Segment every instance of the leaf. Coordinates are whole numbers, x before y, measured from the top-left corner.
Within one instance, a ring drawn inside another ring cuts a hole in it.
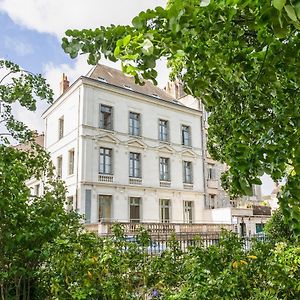
[[[120,52],[120,47],[117,46],[114,51],[114,56],[117,58],[119,56]]]
[[[273,5],[277,10],[281,11],[284,6],[285,6],[286,2],[286,0],[273,0]]]
[[[123,45],[124,47],[128,45],[131,39],[131,35],[127,35],[123,40]]]
[[[133,17],[132,24],[135,28],[139,29],[143,27],[143,23],[137,15],[134,19]]]
[[[300,0],[295,6],[294,8],[296,12],[296,14],[299,20],[300,20]]]
[[[143,54],[148,55],[152,55],[154,50],[153,44],[149,39],[145,39],[145,40],[142,45],[142,50]]]
[[[297,17],[294,9],[291,5],[285,5],[284,7],[286,12],[290,19],[296,22],[297,21]]]

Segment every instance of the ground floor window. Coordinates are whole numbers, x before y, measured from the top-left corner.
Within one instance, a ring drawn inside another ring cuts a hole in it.
[[[263,232],[264,228],[264,224],[262,223],[256,223],[256,233],[258,233]]]
[[[111,221],[112,213],[112,195],[99,195],[98,198],[98,216],[99,222],[109,222]]]
[[[130,222],[136,223],[140,222],[140,214],[141,202],[141,198],[139,197],[131,197],[129,198],[130,210]]]
[[[169,199],[160,199],[160,221],[163,223],[169,223],[170,221],[170,210],[171,204]]]
[[[184,222],[187,223],[192,223],[193,221],[193,205],[192,201],[184,201]]]

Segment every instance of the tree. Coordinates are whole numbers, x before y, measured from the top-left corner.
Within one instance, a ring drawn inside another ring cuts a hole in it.
[[[12,104],[17,103],[34,112],[37,99],[52,101],[52,91],[41,76],[32,74],[23,70],[17,65],[11,62],[0,60],[0,69],[8,73],[0,80],[0,102],[1,106],[0,121],[7,130],[0,134],[1,139],[0,150],[0,286],[0,299],[41,299],[36,287],[37,277],[36,272],[43,264],[48,254],[44,247],[61,234],[70,231],[76,231],[79,227],[78,217],[74,214],[67,214],[64,209],[65,197],[65,188],[62,182],[55,178],[49,155],[45,150],[34,142],[33,132],[23,123],[15,119],[12,113]],[[42,196],[33,196],[25,182],[33,177],[43,180],[44,192]],[[9,135],[17,142],[27,143],[27,151],[21,151],[11,145]]]
[[[230,168],[222,177],[223,185],[233,197],[252,194],[252,184],[261,184],[260,176],[266,173],[276,182],[285,177],[286,181],[279,200],[284,215],[297,235],[300,235],[300,107],[299,103],[300,91],[299,63],[300,51],[300,0],[253,0],[249,1],[235,0],[173,0],[168,2],[167,8],[158,7],[141,13],[132,20],[132,26],[119,26],[101,27],[94,30],[68,30],[62,44],[65,51],[73,58],[82,53],[89,53],[88,63],[96,64],[102,56],[113,61],[121,60],[123,71],[134,76],[137,82],[150,79],[155,83],[157,74],[155,69],[157,58],[166,57],[171,71],[171,79],[177,78],[183,82],[185,91],[202,101],[209,112],[209,151],[213,158],[227,164]]]

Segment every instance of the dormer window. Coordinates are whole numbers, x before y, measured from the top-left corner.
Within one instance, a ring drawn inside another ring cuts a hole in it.
[[[102,82],[107,83],[107,80],[106,79],[102,77],[98,77],[98,80]]]

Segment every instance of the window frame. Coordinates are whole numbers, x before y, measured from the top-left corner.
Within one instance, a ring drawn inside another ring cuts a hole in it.
[[[64,116],[61,116],[58,120],[58,140],[62,139],[64,136]]]
[[[163,223],[170,223],[171,219],[171,200],[169,199],[159,199],[159,204],[160,218],[160,222]],[[166,218],[166,215],[168,215],[168,218]],[[165,212],[168,210],[168,213]]]
[[[100,110],[99,117],[100,115],[99,122],[99,128],[101,129],[113,131],[114,130],[113,121],[113,107],[105,104],[100,104]],[[106,125],[105,124],[105,114],[109,114],[110,118],[110,122],[108,126]],[[105,108],[110,109],[110,112],[108,112],[102,111],[102,108]]]
[[[75,169],[75,152],[74,148],[68,151],[68,175],[74,175]]]
[[[130,111],[129,112],[129,135],[136,136],[141,136],[141,114],[136,112]],[[131,118],[131,116],[136,116],[136,118]],[[137,126],[133,126],[136,125],[137,123]]]
[[[142,199],[141,197],[131,196],[129,198],[129,222],[132,223],[140,223],[141,221],[141,217]],[[133,207],[138,207],[138,218],[132,218],[131,212],[132,212],[131,208]],[[138,203],[132,203],[136,200],[138,200]]]
[[[158,122],[158,138],[160,142],[162,142],[169,143],[170,139],[169,124],[169,120],[161,119],[159,119]],[[161,123],[164,122],[165,122],[165,124]],[[164,130],[162,130],[163,128]],[[163,131],[165,130],[165,132]]]
[[[183,161],[183,183],[192,184],[193,182],[193,165],[191,161]],[[189,175],[187,171],[187,170],[189,169]]]
[[[188,223],[189,224],[193,223],[194,215],[194,205],[193,201],[185,200],[183,202],[183,211],[184,223]],[[186,218],[187,214],[188,212],[188,219]],[[189,206],[185,204],[190,204],[190,206]],[[188,210],[188,211],[186,210],[187,208]]]
[[[57,166],[56,164],[57,170],[57,176],[58,178],[62,178],[63,166],[63,159],[62,155],[61,155],[57,157]]]
[[[103,222],[111,222],[113,213],[113,195],[102,194],[98,194],[97,201],[97,214],[98,222],[102,223]],[[104,203],[107,199],[107,203],[109,203],[108,210],[109,208],[109,216],[107,217],[104,216],[104,218],[101,217],[102,211],[100,210],[101,208],[101,200],[106,200],[102,202]],[[103,197],[103,199],[100,198]]]
[[[170,158],[166,157],[159,157],[159,175],[160,181],[171,181],[170,163]]]
[[[142,178],[141,158],[141,153],[135,152],[129,152],[129,177],[132,178]],[[137,170],[137,174],[136,172]]]
[[[184,146],[191,147],[192,145],[191,130],[191,126],[183,124],[181,126],[181,144]],[[187,138],[186,136],[187,133]]]
[[[99,167],[98,174],[101,175],[113,175],[113,150],[112,148],[100,147],[99,152]],[[101,167],[102,163],[101,161],[101,157],[103,157],[103,171],[101,171]],[[106,163],[107,156],[110,159],[108,163]],[[105,152],[107,149],[109,152],[108,154],[106,153]],[[106,168],[109,168],[109,170],[106,170]],[[104,151],[103,153],[101,151],[103,150]]]

